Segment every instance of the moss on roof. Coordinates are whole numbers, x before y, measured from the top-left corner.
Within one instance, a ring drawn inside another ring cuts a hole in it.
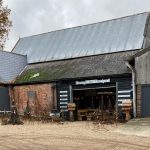
[[[28,65],[22,74],[17,78],[16,83],[27,83],[34,82],[51,81],[63,79],[77,78],[86,77],[102,76],[109,75],[113,75],[131,73],[127,66],[125,65],[125,61],[127,60],[136,53],[138,52],[136,51],[129,51],[127,52],[115,53],[103,55],[79,58],[75,59],[67,60],[56,61],[43,63],[33,64]]]
[[[53,69],[49,68],[44,68],[40,67],[42,68],[34,68],[27,70],[24,72],[23,72],[21,76],[17,78],[16,82],[19,83],[29,82],[42,81],[48,81],[60,79],[65,73],[66,72],[68,71],[68,68],[66,67],[62,69],[54,68]]]

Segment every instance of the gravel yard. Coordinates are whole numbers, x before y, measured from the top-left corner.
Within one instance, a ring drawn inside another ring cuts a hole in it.
[[[146,137],[124,135],[114,132],[118,127],[122,126],[120,123],[118,126],[112,125],[105,125],[103,126],[99,125],[95,125],[91,122],[67,122],[63,124],[47,123],[44,124],[40,123],[27,122],[23,125],[0,125],[0,150],[61,150],[88,150],[99,150],[104,149],[109,150],[113,149],[118,150],[150,150],[150,138]]]

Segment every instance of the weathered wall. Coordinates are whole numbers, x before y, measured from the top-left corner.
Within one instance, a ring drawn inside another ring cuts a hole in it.
[[[53,109],[57,107],[56,100],[56,90],[54,85],[52,84],[37,84],[33,85],[28,85],[16,86],[12,88],[11,97],[12,98],[15,100],[18,110],[19,114],[23,114],[27,107],[27,103],[28,104],[32,115],[39,115],[44,112],[46,111],[49,112]]]
[[[150,51],[146,53],[141,56],[137,57],[135,60],[136,78],[136,83],[137,85],[142,84],[150,84]]]
[[[146,23],[146,25],[144,33],[144,39],[143,48],[146,49],[144,48],[149,48],[150,46],[150,15],[148,15]]]

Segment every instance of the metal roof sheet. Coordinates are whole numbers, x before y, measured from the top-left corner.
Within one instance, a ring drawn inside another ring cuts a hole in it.
[[[144,33],[146,21],[147,21],[148,13],[139,14],[126,17],[97,23],[66,29],[55,31],[50,32],[32,36],[21,38],[13,50],[13,52],[29,56],[28,57],[28,63],[33,63],[49,61],[56,60],[72,58],[80,57],[89,56],[100,54],[124,51],[137,49],[141,49],[144,41]]]
[[[26,56],[24,56],[8,52],[2,51],[0,51],[0,83],[5,83],[12,82],[21,72],[23,70],[27,63],[27,59]]]

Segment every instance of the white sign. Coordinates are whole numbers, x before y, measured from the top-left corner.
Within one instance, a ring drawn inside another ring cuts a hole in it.
[[[69,95],[60,95],[60,97],[67,97]]]
[[[76,81],[76,85],[83,85],[90,84],[101,83],[105,84],[103,83],[109,83],[110,81],[110,77],[109,79],[105,79],[97,80],[90,80],[80,81]]]
[[[68,99],[66,98],[60,98],[60,101],[68,101]]]
[[[68,93],[68,91],[60,91],[61,94]]]

